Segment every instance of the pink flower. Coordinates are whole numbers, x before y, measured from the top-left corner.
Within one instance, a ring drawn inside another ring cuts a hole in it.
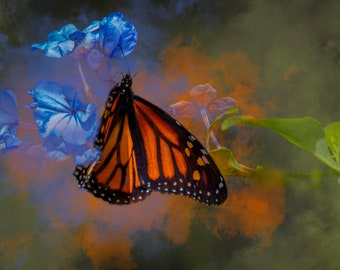
[[[238,106],[235,100],[229,97],[219,98],[221,99],[215,99],[217,91],[210,84],[206,83],[207,84],[201,84],[196,86],[190,90],[190,96],[191,102],[185,101],[180,101],[176,103],[169,106],[170,113],[177,117],[190,117],[192,118],[201,117],[208,131],[210,125],[210,121],[227,110]],[[210,136],[217,148],[221,147],[213,132],[211,132]]]
[[[212,119],[222,113],[226,110],[238,106],[235,100],[229,97],[219,98],[221,99],[215,99],[217,91],[208,83],[204,83],[206,84],[201,84],[194,87],[190,90],[190,96],[191,102],[187,101],[180,101],[176,103],[169,106],[170,113],[177,117],[192,117],[190,118],[202,117],[202,113],[207,115],[208,119]]]

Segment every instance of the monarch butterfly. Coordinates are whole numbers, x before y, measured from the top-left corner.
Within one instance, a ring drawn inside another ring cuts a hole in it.
[[[184,195],[209,205],[217,205],[223,203],[227,197],[227,189],[224,179],[212,158],[197,139],[175,119],[163,110],[144,99],[132,93],[132,77],[127,73],[122,79],[110,92],[106,103],[106,107],[101,120],[101,125],[94,143],[95,147],[101,151],[101,157],[88,166],[77,166],[74,172],[80,187],[86,189],[95,196],[103,199],[113,204],[129,204],[143,200],[154,191]]]

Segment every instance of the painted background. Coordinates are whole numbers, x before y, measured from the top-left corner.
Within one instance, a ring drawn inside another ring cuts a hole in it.
[[[262,165],[266,170],[265,177],[257,179],[228,178],[229,198],[221,207],[209,207],[179,196],[168,196],[155,193],[145,201],[126,207],[112,206],[79,189],[72,174],[74,167],[71,159],[56,162],[48,159],[42,153],[40,159],[27,159],[26,153],[34,150],[25,148],[0,156],[0,269],[282,269],[340,269],[339,249],[340,245],[340,187],[336,178],[320,178],[316,172],[328,170],[321,163],[288,143],[273,133],[253,128],[244,128],[229,134],[216,131],[224,144],[232,149],[239,161],[250,166]],[[119,11],[138,28],[139,38],[136,49],[127,59],[134,77],[134,91],[163,108],[182,99],[188,100],[189,89],[198,84],[208,82],[218,90],[218,97],[229,96],[237,100],[242,113],[257,116],[296,117],[313,116],[324,124],[339,120],[340,46],[340,3],[336,1],[208,1],[202,0],[170,1],[81,1],[77,0],[39,1],[12,1],[0,0],[0,89],[14,89],[18,98],[20,120],[33,124],[33,112],[26,108],[32,101],[26,90],[34,87],[38,80],[42,79],[81,85],[76,67],[70,58],[56,60],[44,57],[42,53],[30,51],[30,44],[44,41],[49,32],[71,22],[81,29],[94,20],[98,20],[112,12]],[[92,87],[98,90],[98,100],[103,103],[112,84],[100,78],[89,69],[86,74]],[[109,72],[100,74],[106,79],[128,71],[125,61],[113,61],[109,66]],[[22,128],[17,132],[21,139],[37,145],[41,142],[37,130],[26,130]],[[180,119],[199,137],[203,135],[199,119]],[[282,173],[306,173],[314,176],[300,179],[286,178]]]

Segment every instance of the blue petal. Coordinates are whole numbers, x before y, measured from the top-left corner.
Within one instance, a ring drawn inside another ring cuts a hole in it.
[[[92,22],[91,23],[88,27],[87,26],[84,30],[83,28],[83,32],[87,33],[89,32],[94,33],[98,33],[100,28],[101,21],[96,20]]]
[[[20,140],[15,137],[19,124],[19,122],[16,98],[14,92],[10,90],[0,90],[0,149],[16,147],[20,144]]]
[[[17,105],[16,97],[13,91],[11,90],[0,90],[0,125],[4,125],[8,124],[17,125],[19,124],[18,112]]]
[[[55,58],[59,58],[69,53],[74,49],[75,45],[75,41],[72,40],[68,37],[71,35],[75,32],[79,31],[74,25],[70,24],[63,26],[59,31],[57,30],[56,30],[52,32],[48,35],[47,41],[40,43],[33,44],[31,47],[32,50],[43,50],[45,55],[49,57]]]
[[[79,146],[73,153],[74,159],[74,163],[77,165],[82,165],[87,163],[92,162],[97,159],[99,155],[99,151],[97,150],[92,149],[85,145],[81,145],[83,146]]]
[[[63,94],[63,90],[61,86],[57,83],[52,81],[39,81],[34,89],[27,92],[33,97],[35,102],[31,104],[31,106],[36,103],[37,103],[39,107],[59,112],[69,112],[70,105]],[[68,91],[76,92],[70,86]]]
[[[136,28],[128,21],[123,19],[123,15],[120,13],[113,13],[108,16],[103,18],[101,22],[100,27],[99,38],[100,46],[104,53],[109,57],[116,57],[121,58],[127,55],[132,52],[136,45],[137,39],[138,34]]]
[[[61,41],[48,41],[38,44],[34,44],[30,47],[34,50],[43,50],[45,55],[48,57],[55,58],[59,58],[69,53],[74,49],[75,43],[74,41],[68,40],[65,40]]]
[[[88,33],[83,33],[82,37],[78,40],[74,49],[72,55],[74,58],[79,59],[84,57],[91,53],[91,51],[97,47],[99,38],[99,36],[98,34]]]
[[[6,134],[0,141],[0,149],[4,149],[13,148],[18,146],[22,143],[21,142],[16,136],[8,134]]]
[[[75,32],[80,31],[72,24],[68,24],[64,26],[58,31],[58,30],[53,31],[50,33],[49,34],[47,40],[50,41],[57,41],[68,40],[70,35]]]
[[[125,29],[120,38],[119,44],[122,49],[124,53],[125,54],[122,54],[121,49],[118,47],[112,52],[111,57],[114,57],[121,58],[130,54],[134,49],[136,45],[137,41],[138,34],[136,29],[131,23],[130,25],[131,27]]]
[[[61,160],[69,156],[70,155],[70,151],[68,150],[65,142],[59,137],[51,136],[51,137],[43,142],[42,146],[48,157],[54,160]]]
[[[81,31],[74,32],[74,33],[69,36],[72,40],[76,41],[76,46],[74,54],[74,57],[79,59],[79,58],[83,57],[88,54],[96,47],[97,47],[99,40],[99,33],[100,21],[93,21],[90,25]]]
[[[69,39],[76,42],[80,42],[83,38],[84,40],[84,38],[86,34],[85,32],[81,31],[77,30],[79,31],[76,31],[72,33],[68,36]]]
[[[42,115],[40,111],[37,109],[35,114],[35,118],[38,125],[39,125],[39,121],[42,121],[39,128],[43,137],[49,136],[51,134],[62,137],[65,142],[71,143],[76,145],[80,145],[85,143],[94,136],[97,130],[97,121],[96,106],[89,104],[86,112],[81,111],[77,111],[75,115],[63,113],[59,113],[49,114],[49,112],[45,110]],[[90,109],[93,107],[94,109]]]
[[[48,157],[54,160],[59,160],[64,159],[73,154],[75,164],[80,165],[91,162],[98,158],[99,154],[97,150],[92,149],[85,144],[81,145],[75,145],[67,143],[59,137],[54,136],[50,136],[49,138],[45,140],[42,146]]]

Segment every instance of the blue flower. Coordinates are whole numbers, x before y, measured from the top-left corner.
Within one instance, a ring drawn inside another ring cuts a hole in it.
[[[32,45],[31,48],[33,50],[43,50],[45,55],[49,57],[55,58],[59,58],[73,51],[74,48],[76,43],[72,40],[69,37],[69,35],[77,31],[79,31],[75,26],[71,24],[68,24],[64,26],[58,31],[56,30],[51,32],[48,36],[46,41],[42,43],[37,43]]]
[[[12,90],[0,90],[0,149],[5,149],[12,148],[17,146],[21,143],[19,139],[15,136],[19,123],[17,104],[16,97]]]
[[[121,58],[131,53],[136,45],[138,35],[135,26],[128,21],[124,20],[122,14],[117,12],[118,13],[112,13],[108,16],[103,18],[100,23],[99,38],[100,47],[103,52],[110,58],[115,57]]]
[[[121,58],[131,53],[136,45],[138,35],[135,26],[128,21],[124,19],[122,13],[116,12],[105,17],[100,21],[94,21],[87,27],[81,31],[71,24],[62,27],[60,31],[54,31],[49,34],[47,41],[39,44],[33,44],[31,49],[36,49],[43,50],[46,56],[53,57],[61,57],[69,53],[75,58],[78,59],[86,57],[89,57],[88,61],[90,62],[91,66],[98,66],[98,60],[101,63],[103,57],[98,57],[98,53],[110,58]]]
[[[82,147],[93,138],[97,131],[98,125],[98,119],[97,106],[91,103],[87,104],[82,103],[77,97],[76,90],[70,86],[60,85],[52,81],[40,81],[34,89],[27,92],[32,96],[34,101],[30,106],[34,110],[34,119],[39,129],[40,136],[46,139],[45,144],[46,148],[49,152],[50,156],[59,159],[64,155],[66,156],[72,153],[80,156],[79,147]]]

